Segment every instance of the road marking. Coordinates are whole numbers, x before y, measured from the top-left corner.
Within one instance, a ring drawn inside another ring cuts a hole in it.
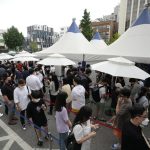
[[[14,142],[13,138],[12,140],[11,138],[6,144],[3,149],[4,150],[9,150]]]
[[[8,128],[7,124],[5,124],[0,118],[0,123],[1,129],[2,127],[5,131],[6,132],[8,133],[8,136],[1,137],[0,140],[1,142],[3,138],[3,140],[10,139],[5,146],[6,147],[8,147],[12,145],[14,141],[17,142],[18,145],[22,148],[26,150],[32,150],[34,149],[19,136],[9,127]],[[8,150],[10,148],[6,149]],[[9,135],[9,139],[8,137]]]

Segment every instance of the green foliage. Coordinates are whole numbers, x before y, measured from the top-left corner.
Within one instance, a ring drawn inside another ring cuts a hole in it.
[[[113,43],[115,41],[121,36],[116,32],[108,42],[107,44],[109,45]]]
[[[19,33],[18,29],[13,26],[7,30],[8,31],[4,33],[3,36],[4,41],[6,45],[9,49],[13,49],[16,50],[21,49],[23,44],[24,38],[22,34],[23,33]]]
[[[35,43],[34,41],[30,43],[30,47],[32,51],[33,52],[34,52],[38,51],[38,47],[36,41]]]
[[[80,22],[80,28],[83,34],[87,39],[88,40],[90,41],[92,39],[93,33],[93,32],[90,19],[90,12],[87,12],[86,8],[84,11],[84,15],[82,16],[82,20]]]

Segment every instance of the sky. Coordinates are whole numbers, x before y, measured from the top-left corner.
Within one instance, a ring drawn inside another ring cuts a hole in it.
[[[112,13],[114,10],[115,6],[119,4],[120,0],[0,0],[0,29],[5,29],[5,30],[11,27],[12,25],[18,28],[19,32],[22,32],[24,36],[27,36],[27,26],[36,25],[34,24],[42,25],[46,25],[53,28],[55,32],[60,32],[60,27],[70,26],[72,22],[72,18],[76,18],[76,22],[78,26],[82,18],[85,8],[89,13],[90,11],[90,16],[91,20],[95,20],[96,18],[100,18],[104,16],[104,15],[108,15]]]

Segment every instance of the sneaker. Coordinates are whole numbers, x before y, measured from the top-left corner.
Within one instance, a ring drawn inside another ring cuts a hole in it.
[[[118,144],[113,144],[111,147],[112,150],[120,150],[121,146],[120,147],[120,143],[116,143]]]
[[[22,127],[23,130],[26,130],[26,126],[24,124]]]
[[[38,146],[42,146],[43,145],[43,141],[41,141],[39,140],[37,144]]]
[[[0,113],[0,117],[4,116],[3,115],[3,113]]]

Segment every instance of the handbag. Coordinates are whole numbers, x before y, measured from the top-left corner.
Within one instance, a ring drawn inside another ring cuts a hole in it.
[[[72,130],[69,134],[67,138],[65,140],[65,145],[67,150],[81,150],[81,148],[82,144],[78,144],[76,141],[73,131],[73,128]]]

